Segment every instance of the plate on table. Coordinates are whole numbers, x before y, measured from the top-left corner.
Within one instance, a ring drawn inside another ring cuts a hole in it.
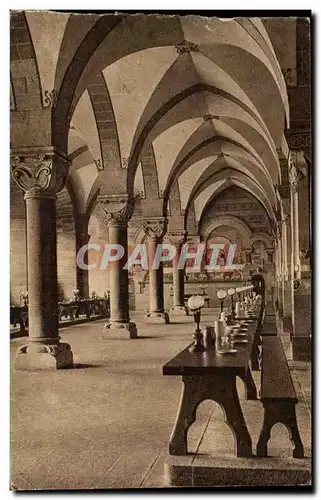
[[[237,350],[235,349],[231,348],[227,350],[217,350],[217,353],[223,355],[233,354],[237,352]]]
[[[239,334],[245,333],[247,332],[247,328],[242,327],[233,331],[233,334],[237,334],[241,333]]]
[[[240,338],[233,338],[232,340],[231,338],[231,343],[234,344],[243,344],[248,343],[248,339]]]

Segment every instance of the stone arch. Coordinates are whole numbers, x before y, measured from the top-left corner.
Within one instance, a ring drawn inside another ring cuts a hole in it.
[[[237,217],[231,216],[222,216],[211,220],[201,231],[201,237],[203,241],[207,241],[210,234],[217,228],[221,226],[230,226],[234,228],[239,232],[242,237],[243,242],[245,247],[247,248],[251,246],[251,241],[252,233],[248,225],[243,221]]]
[[[260,232],[259,233],[255,233],[251,236],[250,240],[250,244],[249,247],[252,247],[253,243],[257,242],[258,241],[262,241],[265,245],[266,248],[272,248],[273,246],[271,238],[267,234]]]
[[[145,234],[143,226],[140,226],[136,232],[134,236],[134,243],[137,244],[142,244],[144,242],[146,234],[145,236]]]

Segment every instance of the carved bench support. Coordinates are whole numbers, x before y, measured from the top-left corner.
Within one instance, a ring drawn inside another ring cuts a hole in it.
[[[304,451],[298,428],[295,407],[297,400],[292,399],[287,401],[283,400],[263,400],[262,403],[264,407],[264,418],[261,433],[257,445],[257,457],[267,457],[268,455],[267,445],[269,440],[272,427],[279,422],[285,425],[289,432],[289,437],[294,445],[293,454],[293,458],[304,458]]]

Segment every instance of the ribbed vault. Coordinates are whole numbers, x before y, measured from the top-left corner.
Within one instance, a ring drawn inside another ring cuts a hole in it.
[[[53,144],[68,156],[71,162],[69,181],[75,195],[78,212],[89,217],[99,193],[128,193],[138,197],[137,214],[147,215],[149,206],[153,205],[153,215],[166,215],[169,207],[177,221],[195,216],[196,222],[201,220],[209,205],[218,194],[231,185],[240,186],[258,199],[272,220],[277,203],[275,188],[281,178],[278,154],[284,146],[284,125],[289,126],[289,107],[286,86],[275,49],[261,20],[256,18],[223,20],[198,16],[112,15],[54,13],[50,18],[43,11],[14,15],[12,23],[12,38],[17,47],[11,62],[11,91],[14,113],[20,114],[25,102],[20,79],[21,65],[28,63],[30,70],[30,87],[35,97],[35,106],[39,109],[39,95],[42,100],[41,123],[47,122]],[[23,30],[28,52],[19,51],[18,29]],[[13,130],[12,139],[18,143],[22,135]]]

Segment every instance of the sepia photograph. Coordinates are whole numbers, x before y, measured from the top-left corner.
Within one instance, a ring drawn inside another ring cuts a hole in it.
[[[3,182],[10,183],[10,327],[10,477],[7,481],[9,491],[100,492],[211,490],[214,494],[228,490],[288,488],[303,493],[313,489],[312,402],[312,215],[313,195],[312,140],[312,80],[313,18],[310,10],[257,13],[242,11],[177,11],[13,10],[8,11],[10,58],[10,167]]]

